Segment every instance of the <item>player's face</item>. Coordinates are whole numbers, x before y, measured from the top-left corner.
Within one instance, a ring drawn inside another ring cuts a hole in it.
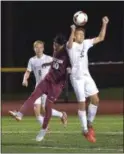
[[[41,56],[43,54],[44,48],[44,44],[41,44],[39,43],[35,45],[34,50],[37,56]]]
[[[75,42],[82,43],[84,39],[85,35],[84,37],[84,33],[81,29],[80,31],[76,31],[75,34]]]
[[[60,51],[63,46],[55,42],[53,42],[53,47],[54,51]]]

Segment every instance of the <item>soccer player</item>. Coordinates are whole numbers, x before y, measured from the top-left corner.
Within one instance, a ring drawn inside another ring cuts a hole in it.
[[[92,124],[96,115],[98,106],[99,104],[98,90],[94,81],[91,76],[89,72],[88,65],[88,50],[94,45],[98,43],[103,41],[105,37],[107,26],[107,25],[109,21],[108,17],[103,17],[102,20],[102,27],[100,32],[98,36],[94,38],[90,39],[85,39],[85,30],[82,28],[76,28],[75,24],[71,26],[71,34],[67,43],[66,47],[68,51],[68,54],[70,59],[72,70],[70,77],[71,83],[75,92],[78,102],[79,102],[78,107],[78,114],[81,124],[82,128],[82,132],[86,139],[90,142],[96,142],[95,133]],[[90,99],[90,103],[88,107],[88,118],[86,114],[85,99],[87,97],[91,98]]]
[[[37,86],[41,80],[43,80],[50,69],[50,65],[44,66],[44,67],[42,66],[46,63],[50,63],[54,60],[53,59],[52,57],[45,54],[44,53],[44,42],[39,40],[38,40],[33,43],[33,47],[35,54],[35,56],[31,57],[29,60],[28,64],[27,69],[24,75],[22,85],[27,87],[28,85],[28,80],[30,76],[30,74],[32,71],[35,77],[36,82],[36,86],[34,87],[38,87]],[[47,96],[48,95],[44,94],[42,96],[37,99],[34,103],[34,109],[36,117],[36,118],[42,127],[44,117],[41,114],[41,108],[45,113],[45,104]],[[54,109],[52,109],[52,115],[55,116],[60,117],[60,118],[63,123],[63,124],[67,124],[66,123],[67,116],[65,112],[60,112]],[[22,118],[23,114],[16,111],[9,111],[10,114],[13,115],[17,116],[17,120],[22,120]]]
[[[46,94],[47,96],[47,98],[45,106],[45,114],[43,123],[42,128],[36,138],[36,141],[42,141],[47,131],[48,124],[50,120],[52,112],[51,107],[53,102],[57,100],[57,99],[61,93],[66,82],[66,70],[70,65],[69,57],[68,56],[65,45],[66,44],[66,40],[64,36],[61,34],[60,34],[55,37],[53,44],[54,53],[53,54],[53,62],[51,63],[51,67],[48,74],[45,77],[37,86],[34,91],[31,95],[24,103],[20,109],[18,113],[22,114],[24,115],[28,108],[28,107],[33,105],[37,98],[39,98],[41,95]],[[17,116],[13,116],[16,118],[17,120]]]

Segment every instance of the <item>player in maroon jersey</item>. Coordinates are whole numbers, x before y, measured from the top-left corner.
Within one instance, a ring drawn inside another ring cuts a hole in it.
[[[51,64],[51,68],[49,72],[46,76],[44,80],[41,81],[29,98],[26,100],[21,108],[18,113],[21,115],[21,114],[25,114],[26,110],[28,110],[29,107],[33,106],[34,103],[36,99],[40,97],[42,94],[46,94],[47,95],[47,99],[45,109],[45,115],[43,124],[42,128],[36,138],[36,141],[41,141],[44,137],[46,133],[49,121],[51,117],[51,108],[52,102],[56,101],[59,96],[61,93],[66,82],[66,71],[67,67],[70,67],[70,63],[68,55],[66,49],[65,45],[66,41],[65,37],[61,34],[60,34],[56,36],[53,43],[53,50],[54,48],[53,57],[53,61]],[[15,117],[18,121],[18,116],[16,116]],[[46,65],[48,65],[47,63]]]

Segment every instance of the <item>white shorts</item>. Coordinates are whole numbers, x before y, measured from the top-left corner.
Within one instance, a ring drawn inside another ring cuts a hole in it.
[[[42,95],[42,96],[37,99],[34,103],[35,104],[40,104],[44,107],[45,107],[46,99],[47,99],[47,95],[45,94]]]
[[[76,96],[76,97],[78,101],[78,102],[85,101],[87,96],[88,97],[89,97],[93,95],[98,93],[99,92],[96,85],[94,81],[90,75],[84,76],[80,79],[77,79],[71,75],[70,76],[71,83],[74,89]]]

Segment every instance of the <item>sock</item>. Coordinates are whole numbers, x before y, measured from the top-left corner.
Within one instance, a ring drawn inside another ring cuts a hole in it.
[[[44,117],[40,115],[36,117],[41,126],[42,126],[44,118]]]
[[[86,111],[84,111],[78,110],[78,113],[81,124],[81,126],[84,132],[88,132],[87,124],[87,120]]]
[[[95,105],[90,103],[88,107],[88,121],[90,125],[94,120],[97,112],[97,110],[98,106]]]
[[[51,103],[47,98],[45,108],[45,114],[43,123],[42,128],[43,129],[47,129],[48,127],[48,125],[52,115],[52,110]]]
[[[18,116],[22,118],[23,116],[23,114],[22,113],[18,111],[17,113],[17,117]]]
[[[62,118],[63,115],[62,112],[58,111],[54,109],[52,109],[52,116],[54,116]]]

